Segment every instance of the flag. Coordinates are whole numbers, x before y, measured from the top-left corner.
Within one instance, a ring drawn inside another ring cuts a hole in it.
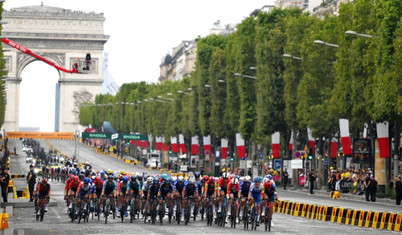
[[[163,151],[169,151],[169,146],[165,143],[163,143]]]
[[[141,140],[136,140],[136,146],[141,146]]]
[[[158,150],[162,150],[162,137],[160,137],[156,136],[156,149]]]
[[[191,154],[194,155],[198,155],[199,153],[199,147],[198,136],[193,136],[191,142]]]
[[[377,134],[379,149],[380,158],[388,158],[390,157],[389,138],[389,126],[388,122],[385,122],[381,123],[377,123]]]
[[[331,158],[335,158],[337,157],[338,145],[338,139],[335,137],[333,137],[331,141],[331,147],[330,145],[331,151]]]
[[[146,149],[147,147],[147,141],[143,140],[142,139],[141,144],[143,149]]]
[[[349,123],[348,119],[339,119],[340,131],[341,141],[344,155],[351,155],[352,153],[350,138],[349,129]]]
[[[221,159],[226,159],[227,157],[228,143],[228,139],[224,138],[222,139],[221,140]]]
[[[203,138],[204,150],[204,155],[211,155],[211,138],[209,134],[208,136],[204,136]]]
[[[186,153],[186,148],[184,140],[184,138],[183,134],[179,134],[179,139],[180,147],[182,154],[185,153]]]
[[[315,153],[315,139],[313,138],[311,129],[307,127],[308,136],[309,146],[310,146],[312,150],[312,154],[314,157]]]
[[[294,136],[293,131],[291,131],[291,135],[289,143],[289,150],[292,151],[293,149],[293,140]]]
[[[237,153],[239,158],[244,158],[246,157],[245,148],[245,142],[240,133],[236,133],[236,139]]]
[[[271,135],[272,145],[273,158],[279,158],[280,148],[280,132],[275,132],[275,133]]]
[[[179,151],[179,147],[177,141],[177,137],[175,136],[173,137],[171,137],[171,142],[172,152],[174,153],[178,153]]]

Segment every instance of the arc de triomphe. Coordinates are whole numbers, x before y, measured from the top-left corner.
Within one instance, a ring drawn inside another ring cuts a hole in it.
[[[41,5],[16,8],[3,12],[2,19],[3,25],[2,36],[12,40],[64,68],[71,69],[73,64],[78,61],[82,69],[86,53],[91,53],[92,61],[90,72],[85,74],[72,74],[61,72],[56,90],[56,100],[55,131],[61,131],[73,132],[77,130],[83,130],[79,123],[79,107],[82,102],[93,101],[96,95],[101,93],[103,80],[102,75],[103,48],[109,37],[104,34],[103,24],[105,20],[103,13],[89,13]],[[19,131],[19,107],[21,74],[24,68],[30,63],[36,59],[17,50],[3,43],[4,58],[8,72],[6,83],[7,102],[6,106],[5,121],[3,128],[7,131]]]

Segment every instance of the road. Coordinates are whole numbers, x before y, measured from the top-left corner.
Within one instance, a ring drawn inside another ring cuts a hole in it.
[[[82,224],[72,223],[67,216],[65,204],[63,198],[63,192],[64,184],[57,182],[50,182],[52,189],[52,201],[58,202],[56,207],[49,207],[49,212],[46,214],[43,222],[36,222],[34,217],[33,208],[14,208],[14,213],[9,220],[9,225],[10,229],[5,229],[4,234],[12,234],[16,235],[25,234],[122,234],[216,234],[224,235],[228,234],[261,234],[266,233],[261,226],[255,231],[245,231],[241,226],[235,229],[228,227],[223,228],[215,226],[209,227],[202,221],[191,222],[187,227],[183,224],[168,224],[165,218],[164,225],[156,224],[144,224],[142,220],[131,223],[127,222],[123,223],[118,219],[110,219],[106,225],[102,219],[99,221],[90,219],[89,223]],[[278,213],[274,213],[274,218],[275,226],[271,229],[273,234],[342,234],[401,234],[398,232],[358,227],[328,222],[307,219]],[[86,146],[80,145],[80,157],[83,161],[87,160],[91,162],[95,168],[103,168],[106,166],[112,169],[121,169],[129,171],[144,170],[141,166],[133,166],[115,158],[110,156],[97,155],[94,151]],[[342,203],[346,207],[350,208],[356,203],[352,201],[331,200],[323,197],[315,196],[311,197],[306,195],[289,192],[280,192],[281,199],[292,200],[306,200],[316,203],[322,203],[329,205],[336,203]],[[74,151],[74,143],[71,141],[52,141],[52,144],[67,154]],[[18,169],[26,173],[28,166],[20,157],[19,160],[13,160],[12,170],[18,171]],[[26,202],[28,199],[13,199],[9,201],[20,202],[18,201]],[[18,141],[11,141],[10,145],[15,144],[18,146]]]

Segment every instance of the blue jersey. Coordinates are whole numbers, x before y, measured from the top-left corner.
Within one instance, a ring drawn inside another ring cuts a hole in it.
[[[181,183],[180,185],[178,180],[175,180],[173,187],[174,190],[176,190],[181,194],[184,188],[187,183],[187,182],[185,179],[182,184]]]

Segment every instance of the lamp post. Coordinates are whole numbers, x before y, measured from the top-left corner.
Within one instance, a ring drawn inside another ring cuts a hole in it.
[[[80,131],[78,130],[76,130],[74,134],[75,140],[75,145],[74,156],[78,164],[77,146],[77,138],[79,137]]]
[[[327,43],[321,40],[314,40],[313,43],[324,45],[332,47],[338,48],[338,45],[337,44]]]
[[[358,33],[354,31],[350,30],[348,30],[344,32],[346,33],[346,34],[358,36],[370,38],[375,38],[374,36],[366,34]]]
[[[236,76],[247,78],[248,78],[252,79],[257,80],[258,78],[254,76],[246,75],[238,73],[233,74]]]
[[[302,60],[302,58],[300,57],[294,56],[290,54],[284,54],[281,56],[285,57],[298,60]]]

